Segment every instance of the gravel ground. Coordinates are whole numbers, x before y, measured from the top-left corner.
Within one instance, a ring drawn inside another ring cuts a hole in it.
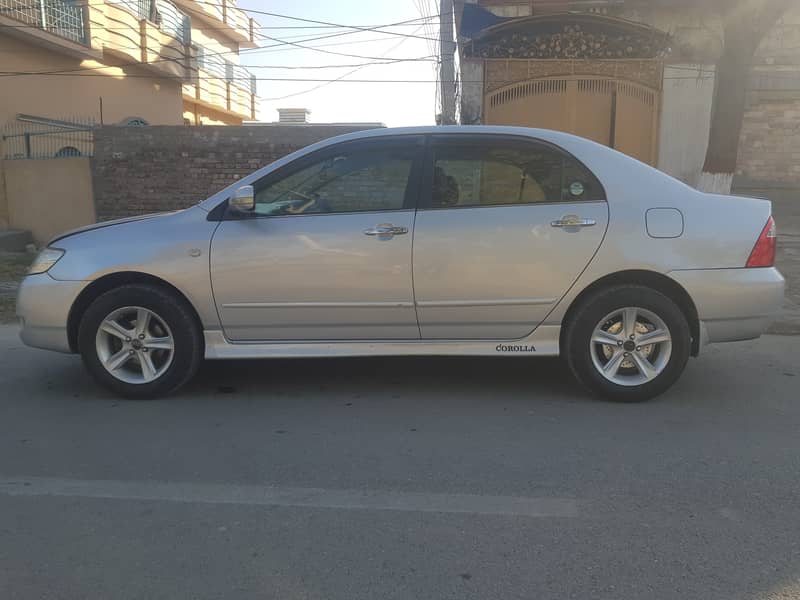
[[[0,253],[0,323],[4,323],[11,322],[16,320],[15,311],[15,299],[19,283],[27,270],[30,263],[34,259],[34,254],[24,253],[6,253]]]

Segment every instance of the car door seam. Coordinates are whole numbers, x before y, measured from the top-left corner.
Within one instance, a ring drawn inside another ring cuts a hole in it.
[[[208,253],[208,269],[209,285],[211,293],[211,299],[218,318],[219,328],[224,337],[225,335],[224,328],[219,306],[216,300],[213,274],[212,263],[213,259],[212,255],[213,251],[213,244],[215,236],[219,229],[225,221],[220,219],[212,232],[209,240]]]

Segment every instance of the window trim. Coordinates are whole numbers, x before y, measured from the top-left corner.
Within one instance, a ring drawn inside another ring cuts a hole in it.
[[[425,136],[418,134],[401,135],[344,141],[318,150],[303,156],[265,175],[251,184],[255,189],[275,183],[320,161],[347,151],[375,151],[379,149],[403,146],[414,153],[402,208],[391,209],[348,211],[291,215],[271,215],[233,211],[228,209],[228,198],[218,206],[224,207],[220,220],[226,221],[235,220],[264,219],[304,217],[320,217],[359,214],[373,214],[394,212],[413,211],[417,208],[422,187]]]
[[[427,136],[422,188],[419,197],[418,210],[434,211],[497,208],[514,206],[518,207],[529,206],[546,206],[574,204],[608,203],[607,194],[604,185],[595,172],[587,167],[585,163],[563,148],[549,141],[523,135],[470,133],[466,134],[442,133],[434,133]],[[590,174],[597,182],[602,193],[602,198],[589,200],[566,200],[526,203],[475,204],[459,206],[437,207],[432,205],[432,198],[435,161],[435,148],[440,145],[461,145],[472,142],[479,144],[496,143],[510,143],[518,145],[535,145],[551,149],[562,156],[573,160]]]

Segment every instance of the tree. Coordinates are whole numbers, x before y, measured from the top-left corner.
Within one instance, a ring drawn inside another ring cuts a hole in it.
[[[762,40],[779,19],[797,0],[716,0],[723,20],[723,51],[716,65],[716,82],[712,110],[709,144],[698,188],[704,191],[729,194],[737,163],[739,139],[746,106],[746,92],[752,59]]]

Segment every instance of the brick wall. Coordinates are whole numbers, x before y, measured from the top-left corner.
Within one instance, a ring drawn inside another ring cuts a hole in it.
[[[95,138],[95,154],[92,160],[92,172],[97,218],[102,220],[188,207],[200,201],[245,175],[291,152],[322,139],[367,128],[356,126],[307,126],[265,125],[266,126],[216,127],[157,126],[137,128],[109,126],[98,129]]]
[[[739,148],[737,175],[755,181],[776,184],[800,184],[800,98],[786,99],[763,99],[753,102],[745,114]]]

